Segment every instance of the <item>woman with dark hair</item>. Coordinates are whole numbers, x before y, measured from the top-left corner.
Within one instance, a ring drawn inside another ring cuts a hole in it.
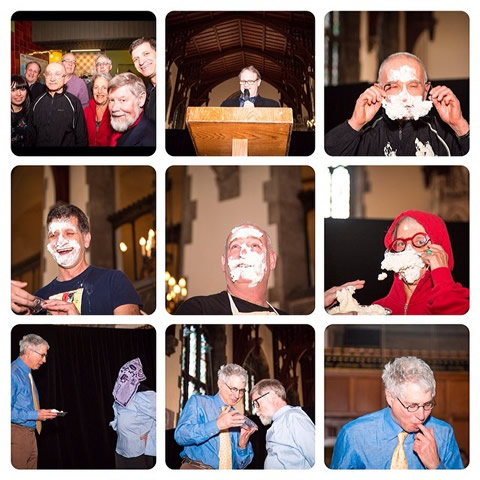
[[[28,125],[28,118],[30,110],[30,106],[31,102],[29,93],[28,84],[24,77],[17,75],[11,75],[11,147],[23,147],[25,143]]]

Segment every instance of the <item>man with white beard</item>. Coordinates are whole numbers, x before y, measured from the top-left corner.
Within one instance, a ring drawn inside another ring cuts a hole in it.
[[[294,407],[287,404],[285,387],[278,380],[272,379],[262,379],[252,389],[251,394],[252,404],[263,425],[272,425],[266,432],[266,447],[267,455],[264,465],[265,469],[311,469],[315,462],[315,425],[301,407]]]
[[[448,87],[439,85],[431,88],[423,62],[415,55],[405,52],[399,52],[389,56],[380,65],[377,82],[362,93],[358,98],[351,118],[327,133],[325,140],[325,150],[330,155],[353,156],[440,156],[465,155],[469,149],[469,124],[463,116],[459,100]],[[382,106],[384,110],[378,114]]]
[[[43,299],[41,305],[44,313],[56,315],[140,315],[140,307],[142,303],[135,289],[126,275],[120,271],[101,268],[86,264],[86,252],[91,242],[91,236],[88,218],[82,210],[75,206],[62,204],[53,207],[48,214],[46,223],[48,239],[47,249],[58,265],[58,276],[47,285],[35,292],[35,296]]]
[[[142,80],[137,76],[130,72],[126,72],[115,76],[109,83],[108,87],[109,101],[108,106],[110,113],[111,126],[116,132],[112,137],[111,146],[124,147],[154,147],[156,143],[156,136],[155,125],[144,114],[144,107],[146,99],[146,88]]]
[[[278,315],[287,313],[273,307],[267,300],[268,282],[271,271],[275,269],[277,257],[272,247],[271,239],[265,231],[254,225],[248,224],[242,224],[233,228],[227,238],[225,246],[225,251],[221,258],[221,262],[225,277],[227,290],[213,295],[192,297],[181,304],[175,313],[182,315],[222,315],[255,314]]]

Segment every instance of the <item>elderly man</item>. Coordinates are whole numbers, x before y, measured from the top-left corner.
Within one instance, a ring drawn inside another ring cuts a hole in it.
[[[38,78],[41,72],[41,67],[39,63],[35,61],[31,61],[26,64],[25,68],[25,72],[24,76],[27,81],[30,93],[31,101],[32,103],[46,91],[46,86],[38,81]]]
[[[401,357],[385,365],[382,377],[385,388],[385,395],[388,406],[382,410],[365,415],[346,424],[338,434],[330,467],[334,469],[462,469],[463,465],[452,427],[445,422],[431,416],[431,412],[435,405],[436,383],[432,369],[422,360],[415,357]]]
[[[35,430],[40,435],[42,428],[42,421],[54,419],[57,415],[55,410],[39,408],[40,402],[37,389],[31,373],[32,370],[38,370],[46,361],[49,345],[44,339],[35,334],[28,334],[23,337],[19,344],[20,348],[19,356],[11,365],[11,464],[17,469],[36,469],[38,456],[37,444]]]
[[[213,295],[192,297],[181,304],[175,313],[181,315],[212,315],[261,314],[279,315],[285,313],[273,307],[267,300],[268,282],[271,271],[275,269],[277,257],[272,247],[271,239],[265,231],[254,225],[242,224],[233,228],[226,240],[225,251],[221,258],[222,268],[225,275],[227,290]]]
[[[259,107],[278,107],[280,106],[278,102],[267,98],[262,97],[257,93],[261,83],[261,73],[253,66],[249,66],[242,69],[238,76],[239,80],[241,93],[238,97],[226,99],[221,105],[223,107],[244,107],[248,108]]]
[[[85,82],[80,78],[74,74],[76,66],[76,56],[72,53],[68,53],[62,56],[62,63],[65,68],[66,73],[65,82],[65,86],[68,92],[74,95],[79,99],[84,109],[87,106],[89,101],[88,90]]]
[[[377,82],[360,95],[357,101],[351,118],[327,133],[325,141],[325,150],[329,155],[406,156],[438,156],[465,155],[469,149],[469,125],[462,114],[460,102],[451,90],[445,86],[438,86],[431,88],[423,62],[416,56],[406,52],[391,54],[380,65]],[[428,114],[434,105],[437,115]],[[376,116],[382,106],[382,114]]]
[[[65,90],[65,80],[66,74],[64,66],[59,63],[51,63],[46,67],[45,76],[47,92],[42,95],[33,103],[27,136],[27,146],[42,147],[69,147],[88,146],[87,133],[83,110],[80,100],[74,95]]]
[[[179,419],[174,436],[176,442],[184,448],[180,455],[183,459],[181,469],[243,469],[253,460],[253,450],[248,438],[258,429],[256,425],[233,408],[243,398],[248,378],[247,371],[237,364],[228,364],[221,367],[218,372],[218,392],[215,396],[205,395],[194,395],[188,399]]]
[[[93,83],[95,78],[99,75],[106,75],[110,77],[109,80],[111,79],[110,72],[112,68],[112,60],[107,56],[103,54],[99,54],[95,60],[95,71],[96,73],[88,84],[87,87],[90,101],[93,97]]]
[[[111,125],[115,132],[111,138],[111,146],[126,147],[154,147],[156,143],[156,137],[155,124],[148,119],[144,114],[143,108],[146,100],[146,90],[143,81],[132,73],[128,72],[117,75],[110,81],[108,86],[110,119]]]
[[[92,239],[88,219],[82,210],[73,205],[59,205],[53,207],[48,214],[46,223],[48,239],[47,249],[54,259],[58,266],[58,274],[54,280],[34,294],[44,300],[40,303],[44,313],[59,315],[136,315],[140,314],[141,301],[135,289],[125,274],[120,271],[101,268],[86,264],[86,251],[90,245]],[[17,289],[17,298],[20,297]]]
[[[147,87],[147,98],[145,106],[145,114],[152,122],[156,122],[156,40],[153,38],[146,38],[142,37],[132,42],[129,51],[137,71],[149,80]]]
[[[287,404],[285,388],[278,380],[270,379],[265,379],[258,382],[252,389],[250,396],[257,415],[260,419],[263,425],[272,425],[268,430],[266,436],[266,445],[267,455],[264,466],[265,469],[307,469],[312,468],[315,462],[315,426],[306,413],[299,407],[294,407]]]

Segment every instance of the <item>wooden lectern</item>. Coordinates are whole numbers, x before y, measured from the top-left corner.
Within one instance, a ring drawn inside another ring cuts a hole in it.
[[[292,108],[251,108],[229,107],[188,107],[186,121],[197,155],[202,156],[287,156],[293,124]]]

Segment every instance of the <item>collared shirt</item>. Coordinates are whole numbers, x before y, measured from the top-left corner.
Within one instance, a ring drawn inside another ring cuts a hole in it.
[[[335,469],[390,469],[391,459],[397,444],[397,435],[403,431],[401,426],[397,424],[392,416],[390,408],[386,407],[385,409],[360,417],[348,423],[342,428],[337,437],[330,468]],[[445,422],[430,416],[424,424],[426,428],[433,427],[440,463],[437,469],[462,469],[463,465],[452,427]],[[416,432],[408,434],[404,442],[404,447],[409,469],[425,469],[418,456],[413,451],[413,444]]]
[[[249,97],[248,101],[254,104],[255,106],[255,102],[258,96],[259,95],[257,95],[253,97]],[[240,107],[244,107],[245,101],[242,97],[242,95],[239,97]]]
[[[218,455],[220,443],[219,436],[219,430],[216,420],[225,404],[218,393],[214,396],[204,395],[195,395],[189,398],[183,410],[176,428],[174,438],[178,444],[185,447],[179,456],[183,458],[187,457],[211,466],[215,469],[219,469],[219,460]],[[244,469],[253,460],[253,449],[249,441],[245,449],[241,449],[238,445],[240,433],[240,428],[229,428],[232,451],[232,469]]]
[[[266,436],[266,445],[267,455],[264,466],[265,469],[309,469],[315,464],[315,426],[306,413],[299,407],[294,407],[286,404],[285,406],[276,411],[272,418],[273,424],[268,430]]]
[[[125,408],[114,401],[113,407],[115,418],[109,425],[117,432],[117,437],[116,452],[124,457],[129,458],[137,457],[143,454],[147,455],[156,456],[156,393],[152,390],[137,392],[130,400]],[[148,433],[146,441],[140,437]]]
[[[35,409],[33,399],[31,384],[28,375],[31,370],[23,361],[19,356],[11,365],[11,422],[24,427],[35,428],[38,417],[38,413]],[[34,382],[34,386],[38,401],[40,402],[37,389]]]

